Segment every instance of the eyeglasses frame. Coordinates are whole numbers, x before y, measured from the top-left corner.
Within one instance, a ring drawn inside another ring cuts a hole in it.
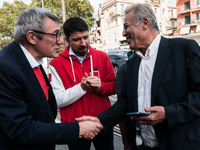
[[[60,32],[56,34],[43,32],[42,31],[32,30],[33,32],[41,34],[45,34],[53,36],[56,36],[56,42],[57,44],[61,36],[62,32]]]

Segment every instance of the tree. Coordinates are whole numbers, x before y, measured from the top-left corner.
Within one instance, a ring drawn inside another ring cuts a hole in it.
[[[67,14],[67,18],[74,17],[79,17],[83,19],[88,25],[90,29],[94,26],[95,17],[94,19],[93,15],[94,9],[93,7],[88,0],[65,0],[66,10]],[[61,21],[62,21],[62,15],[61,4],[61,0],[43,0],[44,4],[44,7],[49,9],[58,16]],[[34,7],[42,7],[42,1],[40,0],[32,0],[31,6]]]
[[[13,4],[11,2],[11,4],[7,2],[5,2],[4,1],[3,6],[4,7],[0,8],[0,33],[2,38],[10,38],[12,41],[14,37],[14,25],[17,17],[20,13],[22,11],[28,7],[26,4],[21,1],[15,0]]]
[[[21,12],[29,7],[42,7],[42,1],[40,0],[32,0],[32,2],[29,6],[24,3],[24,2],[17,0],[16,0],[12,3],[4,2],[2,8],[0,8],[0,33],[2,41],[4,41],[4,38],[9,39],[11,40],[9,41],[13,41],[14,37],[14,26],[16,19]],[[66,6],[67,18],[74,17],[79,17],[86,21],[90,29],[94,26],[94,23],[95,19],[93,16],[94,9],[93,7],[88,0],[65,0]],[[43,0],[44,4],[44,7],[49,9],[58,16],[61,21],[62,21],[62,19],[61,0]],[[63,23],[60,25],[62,28]],[[63,46],[60,47],[63,48]]]

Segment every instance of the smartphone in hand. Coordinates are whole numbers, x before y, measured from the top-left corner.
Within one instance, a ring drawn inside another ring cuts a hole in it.
[[[129,112],[131,113],[127,113],[127,115],[131,115],[140,116],[147,116],[151,114],[151,112]]]

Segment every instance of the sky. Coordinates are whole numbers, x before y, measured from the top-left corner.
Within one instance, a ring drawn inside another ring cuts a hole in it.
[[[104,0],[89,0],[91,4],[94,8],[95,12],[94,13],[94,17],[97,18],[98,11],[99,5],[99,4],[103,4]],[[3,4],[4,1],[11,3],[13,3],[14,0],[4,0],[0,0],[0,8],[2,8]],[[27,4],[30,4],[31,0],[20,0]]]

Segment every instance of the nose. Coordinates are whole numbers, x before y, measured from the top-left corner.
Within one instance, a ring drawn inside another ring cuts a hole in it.
[[[64,41],[60,35],[58,42],[56,43],[59,44],[64,44]]]
[[[82,38],[81,41],[81,46],[85,46],[86,44],[85,40]]]
[[[123,29],[122,34],[123,37],[127,36],[126,35],[126,31],[127,30]]]

